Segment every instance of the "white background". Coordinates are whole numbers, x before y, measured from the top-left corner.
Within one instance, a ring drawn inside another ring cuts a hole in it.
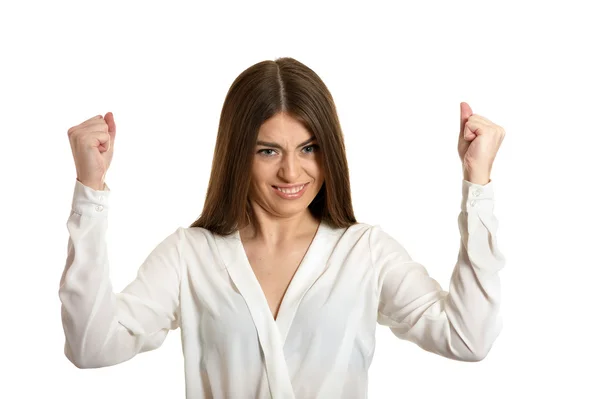
[[[239,73],[259,61],[290,55],[309,66],[325,81],[335,99],[345,137],[350,168],[354,210],[359,221],[383,226],[446,288],[459,250],[458,224],[462,175],[457,149],[460,101],[467,101],[475,112],[504,127],[506,134],[492,171],[499,225],[498,244],[508,263],[501,273],[504,329],[483,362],[464,363],[442,358],[396,338],[388,329],[378,326],[376,351],[369,375],[369,398],[465,398],[600,397],[597,381],[599,244],[598,170],[600,85],[598,52],[600,27],[593,2],[473,1],[336,4],[324,2],[201,2],[25,1],[0,5],[0,68],[1,278],[2,398],[184,398],[184,374],[179,330],[170,333],[162,347],[114,367],[80,371],[64,357],[58,286],[66,258],[68,236],[66,228],[76,176],[66,130],[93,116],[113,111],[117,126],[114,158],[106,180],[112,189],[108,240],[114,289],[125,288],[150,250],[179,226],[187,226],[199,216],[206,191],[221,107],[228,88]]]

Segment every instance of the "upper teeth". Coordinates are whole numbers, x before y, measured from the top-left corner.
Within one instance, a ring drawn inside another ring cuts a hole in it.
[[[291,188],[283,188],[277,187],[279,191],[281,191],[288,194],[293,194],[298,192],[302,190],[305,185],[300,185],[302,186],[299,186]]]

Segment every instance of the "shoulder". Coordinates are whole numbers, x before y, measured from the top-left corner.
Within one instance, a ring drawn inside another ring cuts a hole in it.
[[[374,241],[379,241],[383,238],[385,239],[389,236],[381,229],[380,225],[361,222],[358,222],[346,228],[339,228],[331,230],[339,236],[342,241],[349,242],[355,245],[359,245],[367,247],[370,250]]]
[[[220,235],[201,227],[181,227],[180,229],[182,240],[182,255],[187,265],[192,265],[197,270],[202,269],[207,270],[224,269],[228,263],[235,262],[235,257],[238,256],[239,244],[238,235],[234,233],[229,235]]]
[[[369,243],[373,240],[387,239],[392,238],[377,224],[373,224],[362,222],[358,222],[346,228],[329,228],[335,234],[342,236],[345,239],[355,241],[364,241]]]
[[[178,230],[180,233],[181,238],[185,244],[194,247],[203,246],[207,245],[210,246],[214,246],[218,240],[227,239],[233,238],[234,234],[226,236],[222,236],[218,235],[207,229],[200,227],[179,227]]]
[[[374,262],[376,263],[380,260],[392,254],[404,259],[410,259],[410,256],[404,246],[395,238],[378,224],[358,223],[347,229],[345,234],[355,242],[363,241],[368,247]]]
[[[389,260],[394,259],[394,261],[405,261],[411,259],[409,254],[403,245],[389,233],[378,224],[362,223],[357,223],[347,228],[337,229],[332,230],[338,232],[339,242],[340,246],[348,251],[355,252],[362,257],[368,254],[366,259],[370,259],[371,264],[377,267]]]
[[[344,234],[348,237],[358,240],[363,240],[368,239],[368,237],[375,226],[371,224],[362,222],[358,222],[353,225],[348,227],[345,231]]]
[[[372,224],[361,222],[359,222],[345,229],[344,235],[358,239],[370,241],[373,238],[378,238],[388,235],[382,229],[380,225],[376,224]]]

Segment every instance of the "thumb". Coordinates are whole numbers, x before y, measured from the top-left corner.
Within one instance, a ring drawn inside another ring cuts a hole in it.
[[[464,133],[465,125],[469,118],[473,113],[473,112],[470,106],[465,102],[461,102],[460,105],[460,128],[459,135],[462,137]]]
[[[111,147],[114,142],[116,135],[116,126],[112,112],[108,112],[104,117],[104,119],[108,126],[108,132],[110,137],[111,143]]]

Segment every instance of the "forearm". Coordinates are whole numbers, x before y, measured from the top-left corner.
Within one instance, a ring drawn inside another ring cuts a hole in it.
[[[116,301],[108,274],[107,254],[106,244],[103,233],[106,229],[107,219],[102,217],[93,218],[72,212],[67,223],[69,234],[67,260],[60,284],[59,295],[61,302],[62,323],[65,335],[65,354],[77,367],[88,367],[94,363],[93,358],[98,356],[106,342],[116,314]]]
[[[463,196],[458,220],[461,239],[458,258],[453,271],[448,292],[444,291],[435,279],[430,276],[424,266],[412,259],[401,245],[388,235],[375,229],[376,236],[371,240],[377,266],[382,258],[380,275],[381,293],[378,319],[381,324],[389,326],[398,337],[411,341],[431,352],[456,360],[477,361],[485,357],[501,328],[500,309],[500,281],[498,272],[504,265],[504,259],[496,243],[497,221],[493,214],[493,186],[489,185],[481,186],[463,181]]]
[[[457,263],[452,275],[447,302],[448,309],[454,329],[461,335],[461,340],[474,352],[485,356],[491,347],[501,328],[500,305],[501,290],[499,272],[504,266],[505,260],[497,245],[497,236],[498,222],[494,214],[493,186],[480,187],[463,182],[463,193],[460,213],[458,219],[461,240]]]

